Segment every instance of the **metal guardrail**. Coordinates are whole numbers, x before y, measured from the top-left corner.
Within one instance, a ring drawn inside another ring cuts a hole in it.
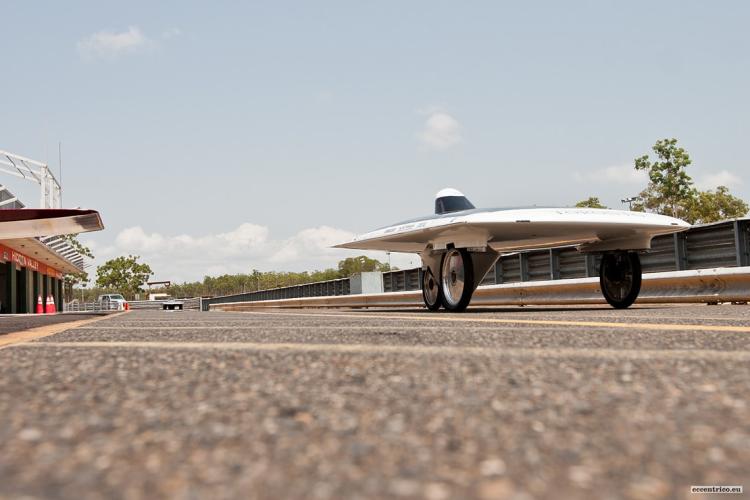
[[[644,275],[641,292],[636,303],[705,303],[736,302],[747,303],[750,299],[750,267],[736,268],[721,268],[653,273]],[[605,304],[599,286],[598,278],[569,279],[482,286],[476,290],[471,302],[471,306]],[[266,308],[413,307],[423,307],[421,291],[407,291],[378,294],[352,295],[336,297],[316,297],[292,299],[215,304],[210,306],[210,310],[231,311],[243,311]]]
[[[156,300],[152,301],[146,300],[141,301],[129,301],[128,304],[131,309],[138,309],[163,310],[163,304],[168,301],[162,300]],[[201,298],[196,298],[176,299],[183,303],[183,309],[200,309]]]
[[[275,300],[295,298],[349,295],[351,291],[351,284],[349,278],[311,283],[245,293],[216,297],[202,299],[202,311],[208,311],[211,304],[217,304],[237,302]]]
[[[72,301],[72,302],[64,304],[63,312],[93,312],[116,311],[118,310],[118,304],[110,302],[87,302],[83,303],[76,301]]]
[[[697,225],[684,232],[653,238],[651,251],[640,257],[644,273],[650,273],[731,267],[750,266],[750,219],[739,219],[704,225]],[[582,254],[573,247],[562,247],[550,249],[518,252],[503,255],[483,279],[479,286],[598,277],[599,256],[594,254]],[[204,299],[202,309],[208,311],[211,305],[238,302],[262,301],[327,296],[350,295],[349,279],[344,279],[269,290]],[[383,272],[383,291],[388,293],[420,290],[421,268]],[[471,303],[477,303],[476,294]]]

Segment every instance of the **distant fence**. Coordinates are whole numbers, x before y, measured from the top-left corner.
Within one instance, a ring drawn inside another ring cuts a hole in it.
[[[739,219],[710,224],[695,226],[684,232],[655,237],[652,242],[652,250],[640,257],[644,273],[691,270],[746,266],[750,266],[750,219]],[[582,254],[573,247],[556,248],[504,254],[484,277],[480,285],[487,285],[593,277],[598,276],[600,256],[595,254]],[[211,304],[343,295],[350,295],[350,278],[205,299],[201,308],[207,312]],[[420,290],[422,268],[383,272],[382,288],[385,293]]]

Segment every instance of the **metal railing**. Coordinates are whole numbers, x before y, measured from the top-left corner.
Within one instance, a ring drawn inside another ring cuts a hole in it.
[[[118,311],[118,304],[115,302],[101,302],[97,301],[93,302],[85,302],[74,301],[64,304],[63,312],[93,312]]]
[[[750,266],[750,219],[739,219],[695,226],[682,233],[654,237],[651,251],[642,255],[641,260],[644,273],[650,273]],[[504,254],[482,280],[479,286],[597,277],[600,258],[597,254],[582,254],[574,247],[561,247],[549,249]],[[212,304],[277,300],[311,297],[350,295],[349,279],[337,280],[212,298],[203,300],[202,310],[207,311]],[[383,292],[388,293],[420,290],[421,268],[383,272]]]

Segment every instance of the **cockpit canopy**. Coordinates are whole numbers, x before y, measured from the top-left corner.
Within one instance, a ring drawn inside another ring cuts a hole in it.
[[[439,215],[472,209],[476,207],[459,191],[452,188],[445,188],[437,193],[435,199],[435,214]]]

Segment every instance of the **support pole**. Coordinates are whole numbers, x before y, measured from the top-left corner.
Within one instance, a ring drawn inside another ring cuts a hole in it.
[[[25,279],[24,292],[24,296],[23,300],[25,301],[25,313],[33,313],[35,310],[36,301],[36,297],[34,294],[34,282],[35,276],[33,271],[28,268],[23,268],[22,273]]]
[[[16,314],[18,310],[17,283],[17,265],[11,261],[5,264],[7,276],[6,285],[6,295],[8,299],[7,308],[7,312],[10,314]]]

